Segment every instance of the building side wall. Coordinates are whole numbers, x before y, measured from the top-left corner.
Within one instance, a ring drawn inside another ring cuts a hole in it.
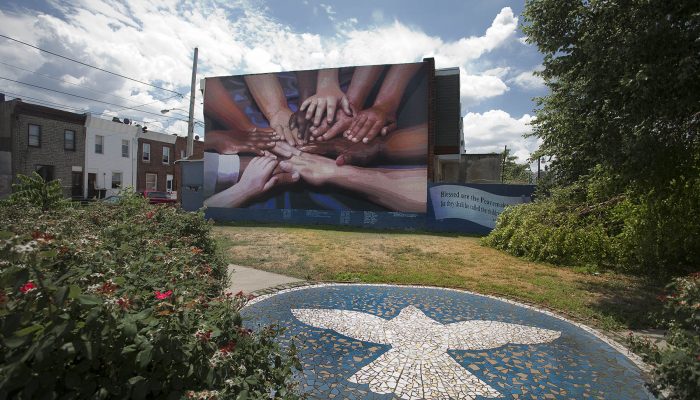
[[[12,125],[11,123],[13,110],[17,101],[8,101],[6,102],[0,102],[0,199],[8,196],[11,192],[11,186],[13,177],[12,172],[12,135],[11,131]]]

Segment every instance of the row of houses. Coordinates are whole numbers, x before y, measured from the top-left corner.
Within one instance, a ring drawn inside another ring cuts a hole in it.
[[[25,102],[19,99],[7,101],[0,95],[0,199],[11,193],[12,185],[17,174],[27,175],[36,172],[47,180],[60,180],[66,197],[77,199],[91,199],[107,197],[116,194],[122,187],[131,187],[141,191],[161,191],[170,193],[176,199],[180,190],[180,167],[176,160],[184,159],[186,154],[186,137],[149,131],[145,127],[115,118],[111,120],[100,118],[90,114],[78,114]],[[203,142],[195,139],[192,159],[203,158]]]

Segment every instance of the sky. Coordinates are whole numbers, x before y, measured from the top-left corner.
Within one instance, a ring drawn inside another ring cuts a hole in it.
[[[531,129],[535,104],[532,98],[547,94],[547,89],[533,72],[541,68],[542,57],[535,46],[527,43],[521,30],[524,0],[378,1],[282,0],[194,1],[168,0],[88,0],[4,1],[0,5],[0,34],[163,88],[188,95],[183,96],[98,71],[0,37],[0,78],[0,90],[9,98],[19,97],[25,100],[81,113],[90,112],[108,118],[116,116],[147,125],[150,130],[186,135],[193,48],[199,47],[197,81],[203,77],[357,65],[413,62],[434,56],[437,68],[460,67],[460,96],[467,153],[501,152],[506,145],[523,163],[538,146],[537,138],[523,138]],[[28,83],[93,99],[89,100],[16,83],[6,79]],[[196,92],[195,119],[203,121],[201,92]],[[194,131],[202,136],[203,128],[197,123]],[[163,115],[161,109],[178,109]]]

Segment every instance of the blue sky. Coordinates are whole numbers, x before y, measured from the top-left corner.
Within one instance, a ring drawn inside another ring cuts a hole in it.
[[[192,48],[199,46],[199,77],[353,65],[411,62],[434,56],[438,67],[460,67],[462,112],[468,152],[478,153],[500,151],[506,144],[524,161],[537,146],[536,138],[524,139],[522,135],[530,131],[534,104],[531,98],[548,93],[540,79],[531,73],[540,66],[542,58],[535,47],[525,43],[520,28],[524,1],[487,0],[420,1],[241,0],[237,1],[119,0],[53,0],[49,1],[3,1],[0,5],[0,33],[138,79],[186,93],[189,89]],[[0,76],[68,92],[124,106],[101,104],[1,80],[0,90],[30,101],[36,99],[66,106],[77,112],[88,111],[108,117],[116,115],[147,123],[151,129],[186,134],[186,125],[183,121],[123,108],[147,104],[136,109],[155,113],[164,108],[187,108],[187,99],[170,97],[169,93],[74,64],[0,38]],[[198,103],[196,115],[201,120],[202,107]]]

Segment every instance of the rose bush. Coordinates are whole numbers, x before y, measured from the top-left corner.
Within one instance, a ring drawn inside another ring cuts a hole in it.
[[[122,201],[115,205],[98,203],[83,207],[48,207],[45,201],[35,205],[24,196],[16,196],[0,204],[0,398],[270,398],[297,398],[291,376],[297,364],[293,349],[284,352],[272,341],[280,329],[272,326],[253,332],[243,327],[238,312],[247,299],[241,294],[225,293],[226,275],[225,263],[201,213],[186,213],[172,207],[151,205],[135,194],[124,193]]]

